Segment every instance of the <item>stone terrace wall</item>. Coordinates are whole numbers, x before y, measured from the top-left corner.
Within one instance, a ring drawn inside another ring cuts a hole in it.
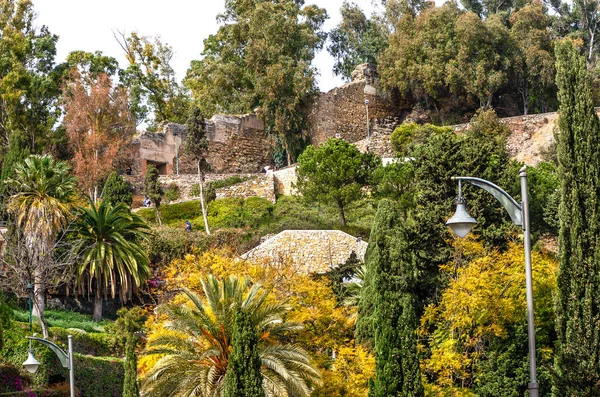
[[[237,198],[260,197],[267,199],[274,203],[276,202],[274,177],[272,173],[266,174],[268,175],[263,174],[259,177],[224,188],[216,189],[216,198],[219,199],[233,197]]]
[[[319,96],[313,104],[309,118],[309,128],[307,132],[312,144],[319,145],[328,139],[337,135],[350,142],[355,142],[367,137],[365,98],[369,100],[369,117],[372,129],[374,120],[394,116],[401,116],[403,112],[399,107],[397,97],[382,90],[377,90],[377,76],[373,65],[359,65],[353,75],[353,81]]]
[[[367,247],[367,242],[338,230],[286,230],[267,240],[252,250],[242,255],[242,259],[280,261],[289,260],[305,273],[318,273],[327,271],[332,267],[344,263],[354,251],[360,260],[364,260]]]
[[[543,153],[547,150],[555,143],[554,134],[557,128],[558,115],[556,112],[518,116],[499,119],[512,131],[507,141],[507,149],[511,157],[530,166],[534,166],[538,163],[543,160]],[[393,157],[394,155],[390,141],[394,123],[386,123],[391,128],[381,128],[372,134],[370,142],[365,139],[355,143],[358,148],[364,152],[368,147],[370,151],[382,157]],[[459,134],[470,127],[470,123],[449,126]],[[596,108],[597,112],[600,114],[600,108]]]
[[[297,179],[296,171],[297,165],[293,165],[273,172],[275,184],[275,193],[279,195],[299,195],[299,193],[295,186]]]

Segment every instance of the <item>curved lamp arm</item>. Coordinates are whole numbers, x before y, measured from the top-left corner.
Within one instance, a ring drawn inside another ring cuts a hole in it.
[[[523,226],[523,219],[522,206],[506,192],[498,186],[486,180],[473,177],[452,177],[453,180],[464,181],[470,182],[472,184],[485,190],[494,196],[503,206],[507,211],[513,223],[519,226]]]
[[[61,363],[64,368],[70,369],[69,360],[69,355],[62,349],[57,345],[52,342],[42,338],[32,337],[27,336],[26,338],[28,339],[37,341],[43,344],[52,350],[58,357]]]

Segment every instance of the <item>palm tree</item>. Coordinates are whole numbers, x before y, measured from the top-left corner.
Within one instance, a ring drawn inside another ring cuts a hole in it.
[[[111,298],[115,298],[118,289],[120,300],[124,302],[131,299],[133,291],[149,278],[150,273],[148,256],[139,243],[150,235],[150,228],[139,216],[132,214],[126,205],[120,204],[112,207],[106,200],[97,205],[89,199],[89,207],[80,209],[79,217],[75,222],[73,228],[80,243],[80,253],[82,261],[76,270],[77,284],[81,293],[86,288],[89,295],[95,285],[93,320],[98,322],[102,317],[102,305],[110,290]]]
[[[33,155],[15,166],[13,178],[9,179],[7,183],[14,193],[9,197],[7,209],[10,214],[16,217],[16,224],[25,241],[31,263],[34,289],[33,300],[34,315],[39,317],[44,337],[47,337],[47,332],[43,319],[45,293],[49,277],[48,271],[58,233],[65,226],[76,191],[76,182],[67,163],[58,161],[47,155]]]
[[[240,308],[250,314],[251,321],[257,333],[259,353],[263,378],[263,388],[267,397],[290,396],[304,397],[310,394],[310,385],[319,383],[320,375],[312,365],[306,351],[294,345],[280,343],[288,332],[300,330],[302,325],[284,322],[282,318],[289,309],[282,302],[271,303],[267,301],[268,293],[257,284],[251,285],[250,280],[233,276],[223,280],[210,276],[202,281],[204,298],[184,288],[183,294],[186,304],[167,303],[158,307],[156,312],[166,318],[165,328],[169,331],[150,339],[146,354],[159,356],[158,360],[143,381],[142,388],[149,395],[157,397],[177,396],[194,397],[222,397],[229,354],[232,350],[231,342],[236,308]]]

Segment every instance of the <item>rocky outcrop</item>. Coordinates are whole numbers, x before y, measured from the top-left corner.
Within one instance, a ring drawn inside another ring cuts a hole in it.
[[[268,239],[252,250],[242,255],[242,259],[254,261],[277,262],[287,262],[307,273],[318,273],[325,272],[338,265],[346,262],[353,252],[363,262],[368,244],[360,238],[357,238],[338,230],[286,230]]]

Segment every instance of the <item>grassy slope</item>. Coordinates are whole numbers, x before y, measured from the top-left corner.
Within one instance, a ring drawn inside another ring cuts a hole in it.
[[[346,211],[347,226],[342,228],[337,207],[307,202],[299,197],[281,196],[275,205],[261,198],[237,199],[227,199],[212,201],[209,206],[209,224],[213,230],[233,228],[244,229],[254,235],[262,235],[274,233],[289,229],[296,230],[302,230],[337,229],[346,231],[350,234],[368,239],[373,219],[376,209],[373,200],[365,199],[349,205]],[[203,224],[199,202],[193,201],[177,204],[160,206],[161,217],[164,225],[170,227],[183,229],[186,219],[191,222],[195,230],[203,230]],[[141,209],[137,213],[151,223],[156,223],[154,209]]]

